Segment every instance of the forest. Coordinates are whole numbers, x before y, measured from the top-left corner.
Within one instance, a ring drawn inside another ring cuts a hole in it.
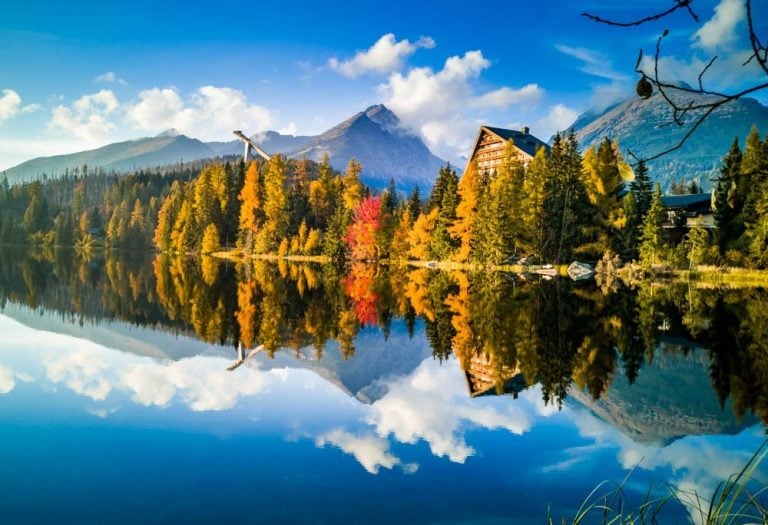
[[[574,135],[557,135],[550,149],[541,148],[529,163],[522,162],[510,141],[501,169],[483,172],[471,164],[461,178],[449,164],[441,169],[429,194],[422,198],[418,187],[407,197],[398,194],[392,180],[389,189],[376,193],[361,182],[362,165],[352,158],[342,174],[332,169],[327,157],[320,163],[275,155],[268,163],[256,159],[247,166],[241,161],[196,163],[119,175],[84,169],[55,180],[45,180],[12,187],[4,180],[0,186],[0,243],[157,250],[164,253],[207,254],[233,249],[242,254],[322,257],[331,261],[444,261],[496,266],[522,260],[543,263],[567,263],[571,261],[637,261],[645,270],[662,266],[695,269],[700,264],[760,268],[768,266],[768,137],[762,140],[754,127],[742,148],[736,138],[723,158],[719,177],[714,182],[715,230],[698,223],[673,236],[678,219],[663,207],[660,187],[654,187],[643,161],[632,170],[621,156],[619,145],[607,139],[581,153]]]

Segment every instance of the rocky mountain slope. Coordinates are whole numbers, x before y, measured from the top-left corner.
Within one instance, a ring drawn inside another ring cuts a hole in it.
[[[317,136],[292,136],[270,131],[252,136],[253,140],[269,153],[282,153],[294,158],[306,157],[318,161],[327,153],[334,168],[342,171],[352,156],[363,164],[362,180],[373,188],[385,188],[392,177],[402,191],[408,191],[417,184],[423,192],[430,188],[444,162],[432,154],[420,138],[403,129],[397,116],[382,105],[374,105]],[[238,140],[205,143],[180,134],[173,129],[156,136],[111,144],[98,149],[70,154],[33,159],[3,172],[12,184],[39,178],[44,174],[51,178],[61,176],[68,170],[85,165],[118,171],[167,165],[182,161],[190,161],[228,155],[242,155],[244,145]]]
[[[11,184],[37,179],[43,175],[53,178],[61,176],[69,170],[76,168],[80,169],[85,165],[92,169],[99,167],[109,170],[122,171],[139,168],[169,165],[181,161],[189,161],[215,157],[216,153],[203,142],[177,133],[173,130],[168,130],[154,137],[148,137],[110,144],[97,149],[69,154],[36,158],[18,165],[3,172]]]
[[[696,181],[706,188],[712,187],[712,178],[717,176],[722,157],[726,154],[735,136],[739,138],[742,145],[752,126],[756,124],[762,133],[768,132],[768,108],[754,99],[746,98],[726,104],[711,114],[680,149],[649,163],[650,175],[665,188],[673,181]],[[598,144],[603,138],[618,139],[622,151],[630,150],[640,157],[649,156],[664,150],[677,143],[689,131],[689,126],[665,125],[672,119],[672,109],[658,92],[646,100],[634,96],[610,107],[600,113],[590,112],[582,114],[572,126],[582,147]],[[685,96],[685,100],[706,101],[707,96],[700,95]]]

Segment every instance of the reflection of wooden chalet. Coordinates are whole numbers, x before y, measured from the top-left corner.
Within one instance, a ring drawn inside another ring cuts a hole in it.
[[[498,169],[503,164],[507,143],[511,141],[520,159],[527,164],[535,155],[537,150],[542,147],[548,148],[547,144],[529,133],[529,128],[524,127],[519,131],[487,126],[481,126],[468,162],[468,167],[474,165],[481,171]]]
[[[672,195],[662,196],[662,203],[667,213],[667,219],[664,224],[664,228],[681,228],[685,227],[690,228],[695,224],[699,224],[706,228],[715,228],[715,224],[713,210],[711,193],[702,193],[698,194]]]
[[[490,355],[483,353],[476,353],[470,357],[463,359],[459,356],[459,362],[465,374],[470,397],[477,397],[489,395],[496,395],[511,394],[515,399],[520,392],[527,388],[527,384],[523,375],[518,368],[496,365]]]

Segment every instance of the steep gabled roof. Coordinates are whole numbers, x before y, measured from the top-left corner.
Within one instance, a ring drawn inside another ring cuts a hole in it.
[[[482,126],[480,130],[484,129],[500,137],[505,140],[512,140],[515,146],[530,156],[535,156],[537,150],[541,147],[545,147],[548,152],[549,146],[544,142],[529,133],[525,133],[522,131],[512,130],[488,126]]]
[[[711,205],[712,193],[700,193],[698,194],[668,195],[662,196],[662,203],[664,207],[673,209],[684,208],[689,208],[693,207]]]

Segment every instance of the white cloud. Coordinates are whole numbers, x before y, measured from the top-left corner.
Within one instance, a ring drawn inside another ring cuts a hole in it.
[[[366,471],[376,475],[381,467],[388,469],[400,464],[400,460],[389,451],[389,443],[387,439],[370,434],[359,436],[354,435],[342,429],[335,429],[316,438],[316,446],[321,447],[328,445],[336,446],[347,454],[351,454],[363,467]]]
[[[482,107],[504,109],[514,104],[531,104],[539,101],[543,95],[543,91],[537,84],[529,84],[517,90],[507,87],[503,87],[494,91],[489,92],[474,98],[470,103],[476,107]]]
[[[19,114],[25,114],[35,112],[43,107],[37,104],[33,104],[22,106],[22,100],[20,96],[15,90],[9,89],[4,89],[0,98],[0,123],[1,123]]]
[[[60,105],[53,110],[51,119],[48,124],[49,131],[60,131],[86,141],[92,141],[106,138],[109,134],[117,128],[111,118],[114,113],[119,109],[120,105],[116,96],[111,90],[100,90],[99,92],[82,96],[70,106]]]
[[[94,78],[94,82],[109,83],[117,83],[123,85],[127,85],[126,81],[118,76],[114,71],[108,71]]]
[[[751,50],[730,51],[717,59],[702,77],[704,88],[711,90],[726,90],[739,88],[748,83],[764,79],[764,73],[758,64],[754,60],[745,66],[744,64],[752,54]],[[672,55],[660,57],[658,64],[659,78],[664,81],[669,82],[681,81],[698,88],[698,76],[704,70],[709,60],[694,55],[690,60],[682,60]],[[640,66],[651,77],[654,73],[654,57],[644,56]]]
[[[278,129],[277,132],[283,135],[295,135],[299,132],[298,131],[297,125],[293,122],[289,122],[289,123],[281,128]]]
[[[431,49],[436,45],[431,37],[422,37],[414,43],[406,39],[397,42],[394,34],[390,33],[383,36],[368,49],[364,51],[359,51],[352,59],[341,61],[334,57],[328,60],[328,66],[333,70],[347,77],[356,77],[371,72],[384,74],[401,69],[404,63],[405,59],[421,48]]]
[[[556,49],[564,54],[577,59],[581,61],[581,65],[577,68],[584,73],[606,79],[617,81],[626,81],[628,76],[613,69],[611,62],[604,54],[593,50],[581,47],[575,47],[564,45],[555,45]]]
[[[746,18],[745,2],[742,0],[722,0],[715,9],[715,13],[712,18],[703,25],[692,37],[695,46],[707,49],[713,49],[724,46],[728,46],[737,40],[736,31],[737,26]]]
[[[557,132],[566,130],[575,121],[579,114],[578,112],[562,104],[555,104],[549,108],[547,115],[535,123],[535,131],[542,140],[546,140]]]
[[[485,109],[503,110],[513,106],[522,111],[527,111],[541,100],[544,90],[534,83],[518,89],[504,87],[484,93],[476,92],[474,82],[491,64],[479,50],[448,58],[441,70],[435,71],[428,67],[414,68],[406,73],[396,72],[391,74],[387,82],[378,87],[386,105],[401,118],[405,125],[421,134],[434,152],[451,160],[466,152],[481,120],[478,111]]]
[[[140,102],[126,107],[126,122],[135,128],[147,131],[161,131],[168,128],[178,128],[182,133],[206,140],[215,140],[228,135],[235,129],[244,129],[248,134],[268,129],[273,120],[271,113],[267,108],[250,103],[242,91],[226,87],[204,86],[193,93],[188,102],[183,101],[177,90],[173,88],[152,88],[139,93]]]

